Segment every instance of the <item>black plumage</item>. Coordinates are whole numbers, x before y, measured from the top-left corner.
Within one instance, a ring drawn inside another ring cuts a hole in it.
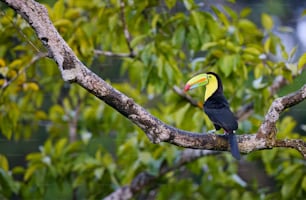
[[[232,112],[229,107],[229,104],[225,97],[223,93],[223,86],[221,80],[218,75],[212,72],[208,72],[207,74],[211,74],[215,76],[217,78],[218,82],[218,87],[216,91],[209,97],[207,99],[204,103],[203,107],[205,112],[214,125],[216,130],[223,129],[227,135],[231,150],[232,155],[237,159],[239,160],[240,158],[240,154],[236,137],[234,133],[234,131],[238,129],[238,123],[236,119],[236,118]]]

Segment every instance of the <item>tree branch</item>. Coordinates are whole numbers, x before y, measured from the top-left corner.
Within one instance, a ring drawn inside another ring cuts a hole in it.
[[[171,166],[160,166],[160,167],[158,175],[152,175],[146,172],[142,172],[137,175],[133,180],[131,184],[123,187],[121,187],[116,190],[112,193],[106,197],[105,196],[104,200],[126,200],[131,199],[134,195],[138,193],[145,187],[156,181],[166,174],[177,169],[186,164],[194,161],[205,156],[215,155],[219,153],[221,153],[216,151],[202,150],[188,149],[184,149],[179,156],[178,160],[175,164],[170,167]]]
[[[177,129],[164,123],[152,115],[139,105],[133,100],[111,86],[98,76],[91,71],[82,63],[78,59],[71,49],[56,30],[49,18],[46,8],[40,4],[32,0],[23,1],[5,0],[0,0],[6,3],[17,12],[22,15],[25,20],[30,24],[37,34],[39,38],[49,51],[50,54],[57,64],[61,72],[64,81],[75,82],[115,109],[142,129],[150,140],[154,143],[167,142],[179,146],[187,148],[226,151],[229,149],[228,142],[222,135],[210,134],[199,134]],[[243,153],[247,153],[261,149],[267,149],[275,147],[275,139],[272,140],[265,136],[275,132],[274,128],[280,114],[283,110],[300,102],[306,98],[305,89],[305,85],[300,91],[275,100],[268,112],[262,125],[259,130],[258,134],[246,134],[237,136],[240,150]],[[306,158],[306,154],[302,155]]]
[[[106,197],[104,200],[118,199],[125,200],[129,199],[139,192],[145,187],[167,173],[176,169],[186,164],[204,156],[215,154],[220,152],[215,151],[203,150],[195,150],[187,149],[182,152],[178,162],[171,167],[166,167],[160,170],[162,172],[157,176],[153,176],[146,172],[142,172],[135,177],[130,185],[124,186],[118,189]],[[305,99],[306,93],[306,84],[298,91],[281,98],[275,100],[272,104],[266,116],[269,120],[274,113],[276,109],[279,113],[285,109],[294,105]],[[300,152],[306,159],[306,144],[303,140],[297,139],[291,139],[275,140],[275,135],[272,135],[273,137],[265,139],[268,141],[275,141],[271,144],[271,148],[276,147],[293,148]],[[189,101],[193,106],[199,107],[191,97],[187,95],[179,88],[175,86],[173,89],[181,96]],[[275,124],[278,119],[275,118],[275,122],[266,122],[271,124],[268,124],[265,126],[272,126],[274,132]],[[283,105],[283,108],[278,108],[278,102],[281,101]],[[243,110],[248,110],[249,105],[247,105]],[[128,193],[130,195],[125,195]]]
[[[306,84],[300,88],[298,91],[291,93],[283,97],[278,98],[274,100],[267,113],[263,122],[258,131],[257,136],[259,138],[271,138],[269,139],[275,138],[276,130],[276,129],[275,125],[279,118],[280,113],[284,111],[285,109],[293,106],[299,103],[304,100],[305,100],[306,96]],[[272,140],[272,142],[276,142],[274,141]],[[304,158],[306,155],[305,153]]]
[[[306,145],[305,141],[298,139],[285,139],[281,140],[276,140],[275,143],[275,147],[279,147],[292,148],[298,150],[303,156],[304,154],[304,158],[306,158],[305,156],[306,154]]]
[[[187,148],[226,151],[229,149],[227,140],[222,135],[210,134],[199,134],[177,129],[164,123],[147,112],[144,108],[137,104],[130,98],[115,89],[91,71],[84,65],[79,60],[56,30],[48,16],[47,10],[40,4],[32,0],[21,1],[7,0],[0,0],[7,4],[20,14],[32,27],[49,52],[51,57],[57,64],[61,72],[64,81],[75,82],[115,109],[130,120],[144,131],[147,136],[153,143],[166,142]],[[240,151],[244,153],[248,153],[253,151],[278,147],[293,148],[297,150],[306,158],[306,143],[301,140],[292,139],[276,140],[275,137],[276,131],[275,124],[279,117],[280,113],[289,107],[293,106],[302,101],[306,98],[306,84],[299,91],[277,99],[272,104],[257,134],[246,134],[237,136]],[[145,186],[158,178],[146,173],[140,173],[133,181],[131,185],[120,188],[105,199],[114,199],[116,194],[122,197],[131,198],[133,194],[141,190]],[[167,166],[160,169],[160,175],[164,174],[186,163],[213,152],[213,151],[186,149],[181,156],[178,162],[171,167]],[[198,106],[198,102],[193,102],[194,106]],[[185,152],[193,152],[192,154]],[[178,89],[174,87],[174,90]]]

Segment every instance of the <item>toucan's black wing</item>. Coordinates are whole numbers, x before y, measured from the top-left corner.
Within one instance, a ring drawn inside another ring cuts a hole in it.
[[[238,129],[238,123],[234,115],[231,111],[229,107],[229,105],[227,101],[223,95],[216,95],[213,97],[208,99],[204,104],[204,111],[208,116],[213,123],[217,131],[218,129],[223,128],[226,133],[228,133],[227,137],[230,145],[230,149],[233,156],[234,157],[238,160],[240,159],[240,154],[238,145],[236,137],[233,131],[237,129]]]
[[[229,105],[227,101],[223,95],[219,95],[212,98],[209,98],[204,104],[204,111],[213,123],[216,129],[218,130],[222,127],[226,132],[231,133],[235,130],[238,129],[238,124],[236,118],[229,108]]]

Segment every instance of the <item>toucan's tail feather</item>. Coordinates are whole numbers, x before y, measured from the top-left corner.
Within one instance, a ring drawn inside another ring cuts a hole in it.
[[[240,160],[241,156],[240,157],[240,152],[238,146],[236,135],[233,133],[229,133],[228,135],[228,139],[230,146],[230,148],[232,156],[238,160]]]

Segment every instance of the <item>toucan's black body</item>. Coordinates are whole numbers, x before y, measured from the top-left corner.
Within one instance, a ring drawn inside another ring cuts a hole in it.
[[[238,124],[236,119],[234,115],[231,111],[229,107],[229,104],[225,97],[223,93],[223,88],[221,80],[217,74],[210,72],[206,73],[208,74],[212,74],[217,78],[218,82],[218,87],[216,91],[206,100],[203,107],[204,107],[204,111],[213,123],[215,127],[216,130],[223,128],[225,132],[228,137],[229,145],[230,143],[231,152],[234,157],[239,160],[240,159],[240,155],[236,138],[234,131],[238,129]]]

